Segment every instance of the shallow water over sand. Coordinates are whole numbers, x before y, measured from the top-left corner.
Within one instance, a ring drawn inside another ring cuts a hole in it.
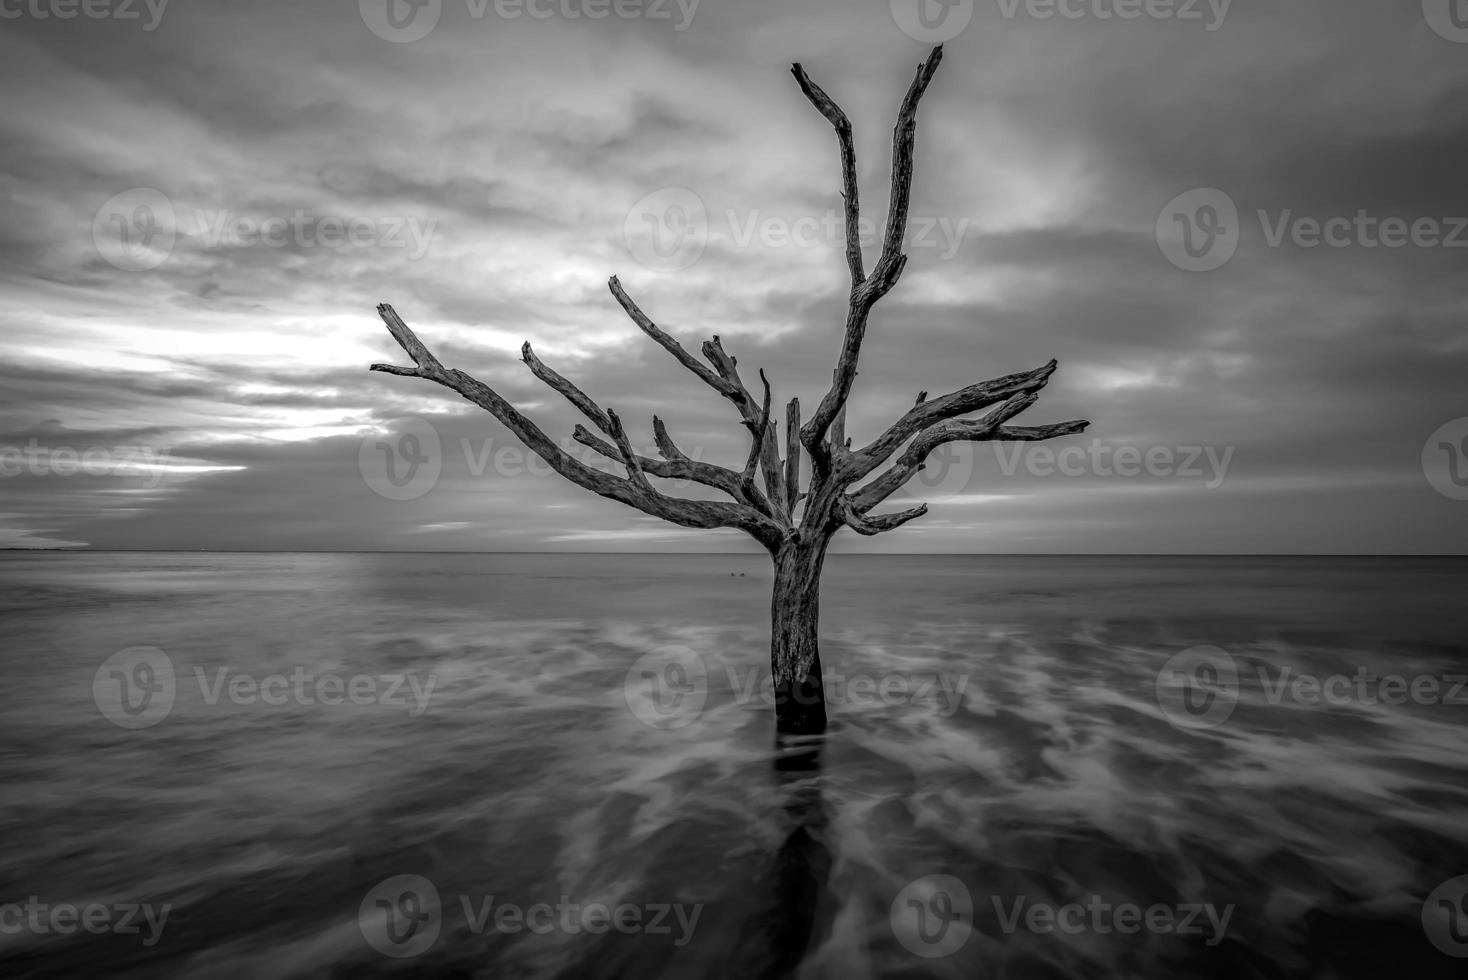
[[[821,623],[833,723],[814,766],[777,765],[771,707],[763,696],[769,573],[763,556],[8,554],[0,558],[1,661],[11,682],[0,732],[0,902],[170,906],[158,936],[29,928],[0,932],[0,973],[63,977],[102,965],[122,976],[586,976],[1029,977],[1298,977],[1461,976],[1462,965],[1428,940],[1421,911],[1433,889],[1468,870],[1468,704],[1383,702],[1353,695],[1314,705],[1279,695],[1281,674],[1451,676],[1468,673],[1463,604],[1468,562],[1443,560],[833,557],[827,564]],[[1157,698],[1157,673],[1171,656],[1202,643],[1227,651],[1241,668],[1237,706],[1216,728],[1177,725]],[[94,699],[94,675],[110,655],[138,645],[163,650],[177,672],[176,700],[161,722],[131,731],[108,721]],[[376,885],[399,874],[429,880],[440,902],[435,940],[414,957],[383,956],[364,936],[358,912]],[[702,709],[672,730],[646,723],[625,682],[638,657],[671,647],[692,651],[707,670]],[[1199,930],[1033,929],[1013,909],[1091,903],[1230,909],[1224,929],[1199,913]],[[915,954],[902,890],[928,874],[962,881],[972,909],[962,945],[946,957]],[[372,703],[247,703],[222,684],[294,673],[416,680]],[[484,905],[581,905],[667,907],[666,930],[497,929]],[[904,690],[870,695],[856,679],[897,676]]]

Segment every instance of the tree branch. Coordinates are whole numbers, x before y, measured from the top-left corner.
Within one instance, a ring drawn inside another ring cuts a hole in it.
[[[432,353],[424,346],[390,306],[383,304],[377,308],[389,331],[417,365],[416,371],[382,364],[372,365],[372,370],[427,379],[448,388],[492,414],[524,444],[563,477],[592,492],[636,508],[645,513],[679,525],[700,528],[728,527],[742,529],[770,547],[776,547],[784,538],[785,528],[749,505],[675,498],[659,493],[645,481],[615,476],[584,464],[557,446],[537,425],[486,384],[462,371],[444,368]],[[621,428],[612,413],[608,417],[614,429]],[[637,468],[636,455],[625,449],[632,457],[632,468]]]
[[[933,49],[920,67],[901,105],[893,139],[893,163],[887,225],[884,236],[882,255],[871,275],[852,285],[843,343],[831,385],[812,417],[802,428],[801,439],[819,470],[830,470],[821,442],[838,411],[848,400],[856,374],[860,350],[872,306],[896,285],[907,259],[900,251],[908,220],[918,105],[942,58],[942,49],[941,44]],[[848,211],[848,236],[851,231]]]
[[[942,45],[937,45],[921,65],[902,102],[893,136],[892,169],[889,209],[881,257],[873,275],[871,303],[881,298],[895,285],[906,259],[901,250],[908,222],[915,142],[917,108],[942,59]]]
[[[801,449],[799,441],[800,415],[799,398],[794,398],[787,404],[786,412],[785,498],[788,512],[792,523],[796,506],[801,498],[800,483],[800,455]]]
[[[610,290],[628,314],[641,329],[716,391],[733,402],[740,412],[742,421],[747,426],[757,422],[760,416],[760,409],[738,375],[736,360],[725,352],[717,335],[702,344],[701,349],[706,359],[715,367],[711,370],[695,358],[676,340],[657,327],[626,293],[617,277],[613,276],[609,281]],[[777,440],[771,431],[760,443],[760,465],[764,472],[765,492],[776,519],[788,514],[783,501]]]
[[[610,424],[610,433],[627,470],[628,480],[649,491],[654,492],[639,464],[639,458],[630,443],[618,415],[610,409],[607,413]]]
[[[759,465],[764,477],[765,492],[775,513],[789,515],[785,504],[777,434],[769,424],[769,385],[762,370],[760,376],[765,388],[765,406],[758,406],[739,376],[736,359],[725,353],[718,335],[702,345],[703,353],[715,367],[723,381],[729,386],[734,394],[728,395],[740,410],[743,423],[755,436]]]
[[[413,332],[388,304],[379,304],[377,309],[389,332],[414,362],[416,368],[406,368],[384,364],[374,364],[368,369],[396,375],[436,379],[445,373],[444,368],[434,355],[422,344]]]
[[[1036,393],[1044,387],[1057,368],[1057,363],[1053,359],[1041,367],[974,384],[934,399],[922,398],[906,413],[870,444],[854,454],[857,461],[855,478],[859,479],[873,471],[913,436],[941,421],[989,407],[1017,394]]]
[[[1068,435],[1079,434],[1087,430],[1090,424],[1090,420],[1071,420],[1066,422],[1037,426],[1001,427],[988,438],[992,441],[1043,441]]]
[[[735,394],[724,380],[695,358],[675,339],[660,329],[638,306],[625,291],[615,275],[609,279],[609,287],[613,295],[632,320],[650,337],[708,385],[726,397],[734,397]]]
[[[860,239],[860,209],[852,126],[847,116],[825,92],[810,79],[800,63],[793,63],[791,71],[805,96],[832,125],[838,138],[843,178],[843,195],[845,223],[846,253],[853,291],[860,286],[865,277]]]
[[[533,351],[530,343],[526,341],[522,346],[522,358],[536,377],[561,394],[604,433],[612,434],[612,424],[608,414],[598,406],[574,384],[543,363]]]
[[[1090,425],[1088,420],[1077,420],[1036,427],[1007,427],[1004,423],[1038,401],[1037,391],[1019,390],[986,416],[975,420],[954,419],[929,428],[914,440],[893,465],[872,481],[849,496],[856,513],[864,514],[903,486],[919,471],[929,455],[940,446],[955,441],[1036,441],[1082,432]]]
[[[839,458],[849,454],[851,443],[850,438],[846,436],[845,427],[847,412],[847,407],[844,403],[838,411],[832,421],[829,431],[829,440],[833,456]]]
[[[768,443],[770,431],[771,388],[762,370],[760,375],[764,390],[762,406],[757,421],[746,423],[752,434],[750,451],[741,478],[741,485],[748,496],[756,492],[755,485],[756,472]],[[766,472],[767,482],[772,471],[767,466]],[[779,506],[777,496],[775,506]],[[775,480],[780,479],[777,473]],[[774,469],[778,471],[778,463]],[[777,481],[774,485],[778,487]]]
[[[858,533],[868,537],[895,529],[910,521],[926,514],[928,510],[927,504],[923,503],[911,509],[895,513],[875,516],[865,516],[858,512],[851,499],[843,496],[839,504],[842,521]]]
[[[721,466],[694,460],[684,455],[673,446],[671,456],[660,446],[665,458],[656,459],[641,455],[637,457],[638,466],[646,475],[666,479],[683,480],[723,491],[737,501],[754,507],[766,516],[772,516],[768,504],[757,491],[752,495],[745,495],[740,480],[740,474]],[[575,441],[616,462],[623,463],[620,450],[614,445],[599,438],[579,423],[572,434]],[[655,418],[655,429],[662,430],[661,421]],[[664,429],[661,436],[667,437]]]
[[[654,436],[659,452],[668,461],[684,461],[693,462],[675,444],[668,433],[664,424],[658,416],[653,417]]]

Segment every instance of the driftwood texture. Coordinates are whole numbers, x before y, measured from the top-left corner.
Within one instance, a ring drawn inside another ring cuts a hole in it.
[[[804,95],[835,129],[840,154],[850,294],[843,338],[831,385],[804,423],[797,398],[786,406],[784,450],[771,409],[771,386],[760,371],[761,396],[753,395],[716,335],[701,345],[702,361],[647,317],[614,275],[608,282],[612,295],[635,324],[682,365],[734,405],[751,436],[749,455],[740,471],[687,457],[673,442],[660,418],[652,419],[659,459],[637,455],[616,412],[603,408],[524,346],[521,355],[532,373],[574,405],[597,431],[578,425],[573,438],[620,466],[625,475],[611,474],[576,460],[490,387],[462,371],[445,368],[388,304],[377,308],[388,330],[414,363],[411,367],[375,363],[370,370],[434,381],[487,410],[560,475],[586,489],[672,523],[695,528],[738,528],[758,540],[774,559],[775,577],[771,608],[771,662],[777,701],[777,731],[790,735],[823,732],[826,720],[817,637],[819,578],[829,541],[844,526],[866,536],[891,531],[927,513],[927,505],[879,515],[871,511],[918,474],[931,452],[951,442],[1042,440],[1085,431],[1088,421],[1078,420],[1033,427],[1007,424],[1035,402],[1057,366],[1054,360],[1036,369],[970,385],[933,399],[919,393],[915,404],[868,445],[854,450],[844,432],[845,415],[871,310],[898,282],[907,260],[901,249],[908,218],[918,106],[943,57],[940,45],[923,61],[901,104],[895,128],[887,221],[879,258],[867,274],[859,236],[860,210],[851,123],[838,105],[796,63],[791,70]],[[729,500],[696,500],[664,494],[648,478],[687,480],[722,492]]]

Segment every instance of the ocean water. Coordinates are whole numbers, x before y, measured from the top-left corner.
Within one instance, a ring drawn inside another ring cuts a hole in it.
[[[767,688],[769,562],[762,556],[7,553],[0,556],[0,663],[7,681],[0,733],[0,975],[18,977],[870,977],[1461,977],[1467,972],[1468,848],[1468,687],[1468,562],[1454,559],[831,557],[821,604],[831,730],[810,752],[775,745]],[[96,916],[93,929],[68,927],[67,907]],[[632,909],[612,927],[589,908]]]

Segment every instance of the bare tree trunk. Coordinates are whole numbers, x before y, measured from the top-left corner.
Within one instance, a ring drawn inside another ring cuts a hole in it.
[[[825,732],[827,722],[818,646],[818,617],[820,576],[829,538],[822,535],[818,541],[787,540],[774,553],[775,575],[771,608],[771,663],[776,703],[777,734],[789,735],[819,734]]]

